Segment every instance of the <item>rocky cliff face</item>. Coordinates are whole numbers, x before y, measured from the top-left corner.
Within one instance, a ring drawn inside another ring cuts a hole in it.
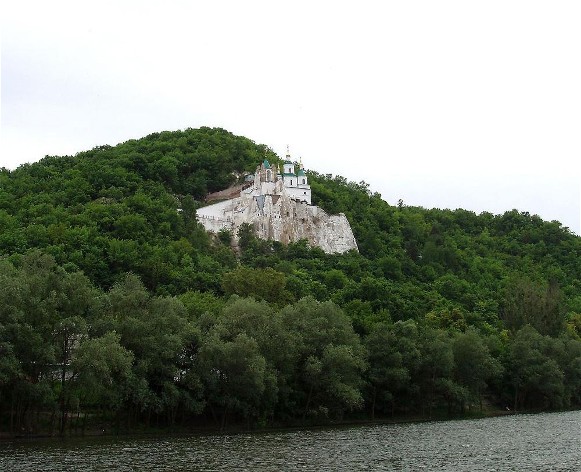
[[[269,239],[287,243],[306,239],[310,245],[319,247],[327,253],[342,253],[353,249],[357,250],[357,244],[349,223],[344,214],[334,215],[328,215],[323,209],[296,200],[285,194],[279,195],[251,195],[242,193],[240,197],[201,208],[197,212],[199,222],[209,231],[217,232],[223,229],[230,229],[235,236],[238,229],[244,222],[253,225],[257,236],[263,239]]]

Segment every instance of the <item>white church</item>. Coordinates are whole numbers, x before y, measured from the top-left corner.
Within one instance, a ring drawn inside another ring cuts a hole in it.
[[[238,197],[197,209],[197,218],[207,231],[218,232],[223,229],[231,230],[236,241],[237,229],[244,223],[252,224],[258,237],[287,243],[305,239],[313,246],[317,246],[327,253],[341,253],[353,249],[357,250],[357,245],[348,221],[344,214],[330,215],[320,208],[311,204],[311,189],[301,161],[297,172],[288,151],[281,171],[279,167],[273,166],[265,159],[257,168],[251,185],[241,191]]]
[[[294,200],[304,202],[309,205],[311,204],[311,189],[308,183],[307,177],[301,162],[297,173],[295,173],[295,165],[290,160],[290,155],[287,151],[286,159],[283,165],[283,172],[281,173],[280,168],[272,167],[266,158],[261,165],[256,169],[253,186],[241,192],[256,197],[271,195],[272,196],[280,196],[285,195]]]

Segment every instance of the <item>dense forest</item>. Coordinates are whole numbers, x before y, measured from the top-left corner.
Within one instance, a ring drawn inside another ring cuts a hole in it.
[[[560,224],[515,210],[498,215],[388,204],[364,182],[354,183],[342,177],[308,172],[314,203],[330,213],[345,212],[357,240],[360,252],[326,254],[303,241],[287,245],[255,238],[250,226],[241,227],[238,247],[232,247],[232,233],[207,234],[195,219],[206,194],[237,183],[263,159],[280,162],[270,148],[221,129],[204,128],[154,134],[114,146],[103,146],[72,156],[48,156],[36,163],[0,171],[0,430],[8,434],[71,434],[94,430],[133,431],[145,428],[260,427],[368,419],[437,417],[497,410],[516,411],[581,407],[581,239]]]

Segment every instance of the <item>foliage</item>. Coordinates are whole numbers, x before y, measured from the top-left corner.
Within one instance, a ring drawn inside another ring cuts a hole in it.
[[[288,245],[256,238],[250,226],[240,228],[237,247],[232,247],[233,235],[225,230],[212,238],[195,219],[206,194],[239,182],[265,158],[279,162],[271,149],[220,129],[203,128],[161,133],[64,157],[48,156],[39,162],[0,172],[0,428],[14,432],[43,430],[65,432],[91,421],[128,429],[140,426],[215,422],[221,429],[231,421],[254,425],[331,421],[366,410],[371,415],[462,413],[485,400],[510,409],[549,409],[581,406],[581,239],[562,226],[516,210],[497,215],[388,204],[366,184],[309,171],[314,203],[331,213],[345,212],[360,248],[344,254],[326,254],[302,241]]]

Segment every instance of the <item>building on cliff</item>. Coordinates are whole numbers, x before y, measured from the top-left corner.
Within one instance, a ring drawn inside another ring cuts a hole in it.
[[[311,190],[307,177],[301,162],[296,173],[288,151],[282,169],[272,166],[266,159],[257,167],[252,184],[241,190],[237,197],[197,209],[197,218],[207,231],[218,232],[223,229],[229,229],[236,238],[238,228],[245,223],[251,224],[259,238],[279,241],[285,244],[306,239],[310,245],[320,247],[325,253],[342,253],[353,249],[357,250],[357,244],[349,223],[344,214],[330,215],[320,208],[311,204]]]

